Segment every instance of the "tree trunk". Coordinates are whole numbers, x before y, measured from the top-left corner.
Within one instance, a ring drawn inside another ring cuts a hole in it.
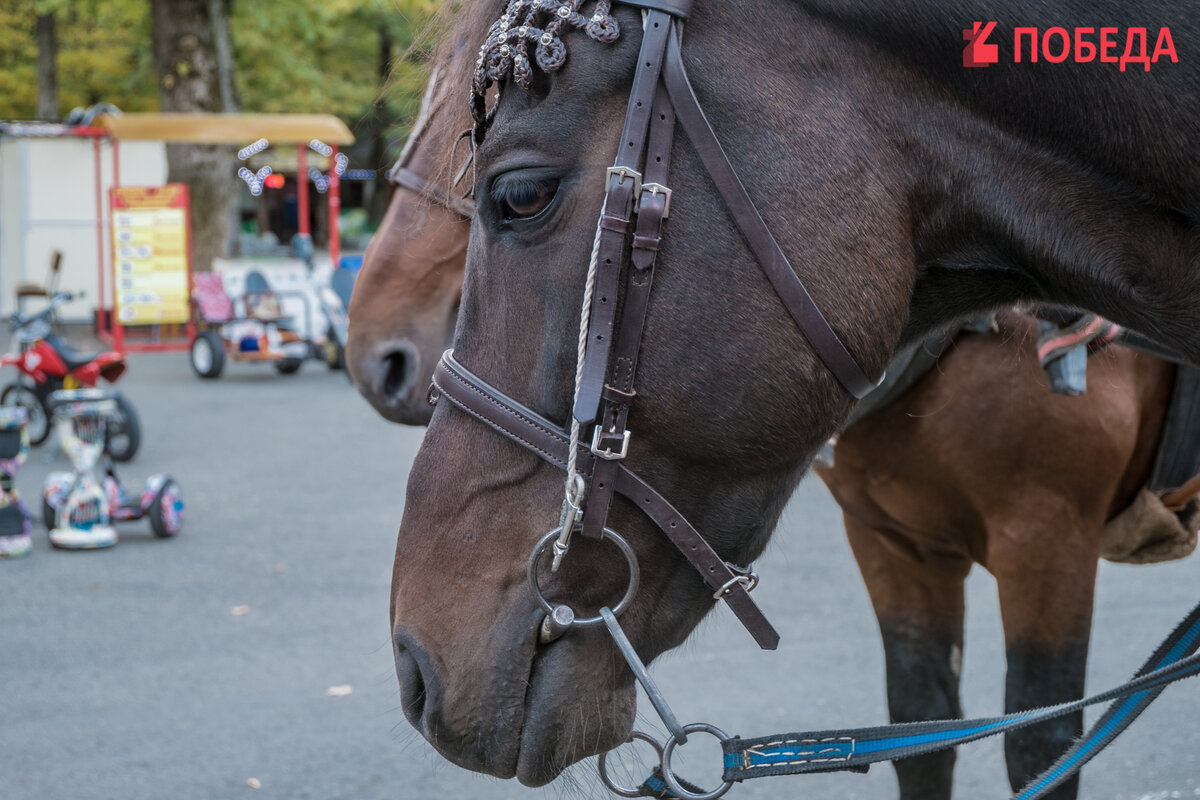
[[[51,12],[38,14],[36,20],[36,33],[38,53],[37,62],[37,119],[55,121],[59,119],[57,68],[57,43],[55,21],[55,13]]]
[[[374,127],[371,157],[371,165],[377,172],[376,179],[366,186],[364,204],[368,210],[368,216],[371,223],[378,224],[384,218],[390,199],[390,195],[386,172],[391,166],[387,161],[387,132],[392,122],[390,109],[387,104],[384,91],[391,76],[394,44],[389,32],[384,25],[380,30],[378,61],[377,65],[379,88],[376,97],[372,114]]]
[[[236,108],[232,90],[231,59],[225,63],[226,80],[222,80],[222,52],[232,53],[228,40],[230,0],[151,0],[153,55],[159,86],[161,109],[166,112],[220,112]],[[193,264],[197,271],[211,271],[213,258],[225,255],[233,232],[237,197],[234,146],[169,144],[167,148],[169,180],[186,183],[191,191]]]

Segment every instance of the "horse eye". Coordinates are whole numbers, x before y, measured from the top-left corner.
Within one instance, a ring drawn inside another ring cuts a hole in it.
[[[535,216],[544,210],[554,198],[559,185],[558,180],[534,180],[524,179],[497,185],[493,191],[493,197],[503,211],[506,220],[528,219]]]

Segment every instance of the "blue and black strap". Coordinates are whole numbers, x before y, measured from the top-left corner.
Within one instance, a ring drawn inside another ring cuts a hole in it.
[[[723,743],[725,780],[738,782],[757,777],[836,771],[865,771],[871,764],[935,752],[1069,714],[1091,705],[1111,700],[1116,701],[1085,736],[1075,743],[1053,767],[1023,790],[1014,800],[1037,800],[1059,785],[1116,738],[1170,683],[1200,673],[1200,604],[1180,624],[1129,683],[1082,700],[991,718],[910,723],[866,728],[794,733],[748,739],[734,736]]]

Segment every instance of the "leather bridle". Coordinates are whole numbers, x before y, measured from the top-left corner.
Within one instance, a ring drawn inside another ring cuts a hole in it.
[[[680,55],[680,36],[693,0],[621,0],[645,11],[644,34],[615,165],[608,169],[604,211],[598,223],[597,267],[585,357],[573,415],[582,426],[595,423],[589,448],[580,448],[587,480],[586,507],[579,530],[585,538],[602,538],[613,494],[623,494],[648,516],[690,561],[713,591],[726,601],[762,648],[774,649],[779,637],[747,592],[749,569],[726,563],[668,501],[622,463],[633,436],[625,424],[636,396],[635,379],[643,328],[658,251],[671,204],[668,173],[675,123],[678,118],[750,247],[789,312],[831,372],[857,398],[866,394],[879,383],[866,376],[821,314],[759,214],[724,153],[693,92]],[[481,422],[561,468],[567,468],[569,434],[463,367],[448,350],[432,375],[436,392]],[[624,278],[624,301],[619,313],[615,306]]]
[[[417,119],[396,162],[387,174],[387,181],[411,191],[429,201],[442,206],[469,220],[475,215],[475,202],[470,196],[455,196],[451,191],[462,179],[471,163],[470,157],[450,183],[448,189],[442,189],[432,184],[427,178],[409,168],[414,154],[428,129],[433,112],[433,101],[436,95],[437,86],[442,75],[442,70],[436,70],[427,85]]]
[[[670,502],[623,463],[632,441],[626,418],[636,397],[635,376],[655,262],[671,203],[668,168],[675,121],[680,123],[766,276],[819,357],[847,391],[860,399],[880,383],[869,379],[820,313],[755,208],[706,120],[688,80],[680,54],[681,33],[693,0],[618,0],[644,11],[643,39],[616,160],[607,173],[605,201],[598,222],[581,323],[587,346],[578,364],[571,431],[559,427],[472,373],[447,350],[434,372],[431,401],[439,397],[569,474],[560,526],[537,542],[527,564],[530,587],[546,615],[539,638],[546,643],[574,627],[604,624],[671,733],[665,744],[635,730],[632,738],[653,745],[660,763],[640,787],[628,788],[613,782],[600,755],[600,775],[609,789],[624,797],[673,796],[691,800],[716,800],[736,782],[761,775],[864,769],[871,763],[935,751],[1065,713],[1102,700],[1125,697],[1038,783],[1020,797],[1041,798],[1087,761],[1078,754],[1100,749],[1115,736],[1110,719],[1118,711],[1132,721],[1167,682],[1200,672],[1200,605],[1191,613],[1130,683],[1084,701],[987,720],[953,720],[865,729],[778,734],[756,740],[732,737],[706,722],[681,726],[616,619],[639,588],[638,564],[629,544],[605,525],[614,493],[625,496],[667,536],[764,649],[775,649],[779,636],[748,594],[758,579],[750,570],[724,561]],[[545,550],[553,544],[557,565],[574,533],[615,543],[630,564],[629,589],[614,609],[602,608],[598,617],[577,620],[571,607],[547,601],[537,581]],[[671,754],[691,733],[709,733],[722,741],[725,771],[722,785],[706,792],[673,774]],[[600,0],[590,21],[578,14],[579,0],[512,0],[502,22],[514,8],[556,14],[576,27],[593,24],[615,29],[607,0]],[[485,136],[492,115],[482,115],[482,90],[475,86],[476,140]],[[505,44],[506,28],[494,26],[485,47]],[[545,45],[554,43],[560,63],[564,50],[551,32],[534,31]],[[593,424],[590,446],[578,442],[577,430]]]
[[[693,0],[619,0],[644,11],[643,38],[616,159],[607,172],[605,201],[598,225],[588,284],[591,300],[582,310],[587,346],[578,366],[572,426],[593,426],[589,444],[573,445],[578,438],[507,395],[463,366],[447,350],[434,372],[431,402],[442,396],[462,411],[569,473],[560,527],[541,539],[529,560],[529,580],[536,598],[547,614],[541,641],[551,641],[574,625],[606,624],[652,698],[662,700],[607,607],[599,617],[576,621],[572,610],[545,600],[536,578],[544,551],[553,540],[557,565],[575,532],[593,540],[607,539],[618,545],[630,561],[632,591],[637,587],[637,564],[627,543],[606,525],[613,494],[623,495],[655,524],[694,567],[718,599],[723,599],[761,647],[774,650],[780,637],[749,594],[758,578],[748,568],[725,562],[668,500],[623,463],[633,438],[626,421],[636,397],[636,372],[656,259],[671,206],[668,172],[676,120],[680,123],[762,269],[792,317],[828,369],[851,394],[860,399],[879,383],[865,374],[818,309],[752,202],[706,119],[688,79],[681,56],[680,40]],[[505,49],[511,11],[537,8],[566,18],[578,13],[579,0],[556,3],[534,0],[530,3],[513,3],[490,35],[477,65],[483,70],[488,47]],[[476,141],[484,138],[492,116],[481,117],[482,92],[476,85]],[[686,741],[687,733],[667,710],[662,716],[677,743]],[[598,22],[609,6],[602,2],[590,22]],[[571,473],[580,460],[579,479]]]

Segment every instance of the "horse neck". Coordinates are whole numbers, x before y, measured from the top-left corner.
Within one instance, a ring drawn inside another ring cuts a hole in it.
[[[1115,56],[1122,54],[1130,29],[1145,28],[1151,54],[1160,28],[1169,28],[1178,52],[1196,52],[1200,45],[1200,22],[1186,5],[1158,0],[1135,3],[1107,0],[1047,4],[1033,0],[1011,0],[973,11],[937,0],[912,0],[903,4],[878,0],[802,0],[800,5],[814,15],[916,68],[960,107],[963,113],[976,115],[1006,133],[1105,175],[1131,193],[1160,205],[1184,212],[1194,224],[1200,224],[1200,159],[1195,158],[1195,132],[1200,126],[1200,61],[1182,57],[1177,65],[1164,58],[1147,73],[1132,63],[1126,72],[1097,58],[1088,63],[1075,64],[1073,55],[1061,64],[1030,63],[1029,36],[1021,34],[1021,63],[1014,63],[1017,28],[1064,28],[1074,41],[1075,28],[1091,29],[1084,39],[1098,43],[1101,26],[1118,30]],[[986,68],[969,69],[962,66],[963,32],[977,21],[998,21],[988,41],[999,46],[999,62]]]

